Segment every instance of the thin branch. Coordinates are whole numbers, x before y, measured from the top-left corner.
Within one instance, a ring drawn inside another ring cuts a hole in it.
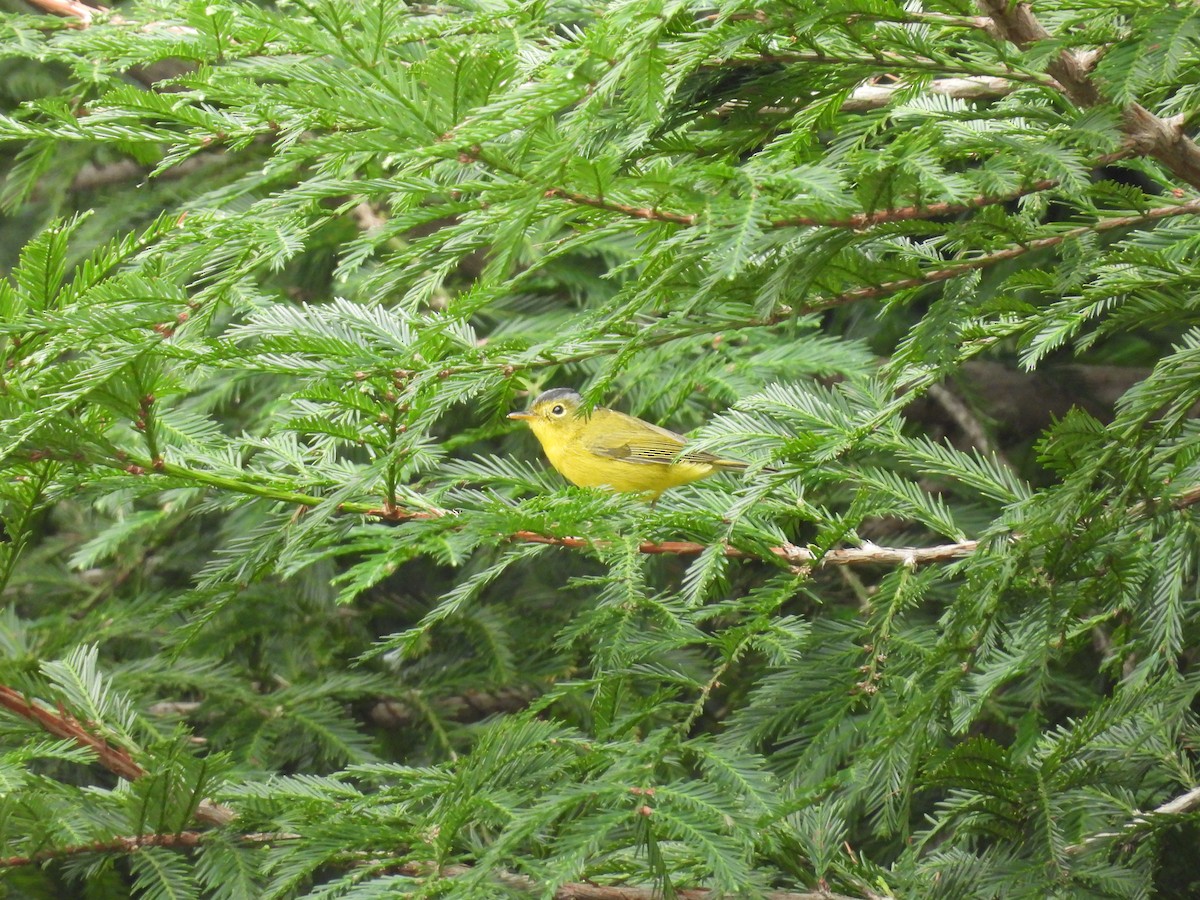
[[[854,13],[848,16],[841,15],[838,20],[843,23],[852,23],[860,21],[874,21],[905,24],[931,24],[949,27],[973,28],[987,31],[991,29],[991,21],[987,17],[975,16],[961,16],[932,12],[882,13]],[[753,12],[728,14],[717,12],[697,14],[697,22],[733,21],[755,21],[766,24],[771,21],[764,10],[754,10]]]
[[[183,849],[195,848],[214,836],[215,832],[184,831],[164,834],[152,833],[129,836],[119,836],[111,839],[42,850],[25,856],[18,855],[0,858],[0,868],[15,868],[93,853],[135,853],[146,847],[159,847]],[[233,839],[245,844],[268,844],[300,838],[297,834],[265,832],[236,835]]]
[[[186,831],[166,834],[150,833],[43,850],[29,855],[0,857],[0,868],[16,868],[93,853],[135,853],[146,847],[161,847],[185,850],[194,849],[213,837],[213,832]],[[655,888],[630,886],[606,886],[583,882],[560,885],[553,894],[554,900],[657,900],[661,895]],[[439,868],[427,863],[414,862],[392,867],[386,870],[410,878],[461,878],[475,871],[471,866],[458,864]],[[852,897],[827,891],[770,891],[760,895],[766,900],[859,900]],[[509,888],[528,893],[544,894],[545,886],[531,878],[500,869],[495,874],[495,879]],[[299,840],[302,835],[286,832],[259,832],[233,836],[240,844],[269,845],[285,841]],[[683,900],[718,900],[719,894],[704,888],[677,889],[676,896]],[[353,866],[370,862],[368,854],[350,854]]]
[[[861,55],[831,54],[818,50],[777,53],[762,53],[756,56],[715,59],[702,64],[700,68],[715,69],[731,66],[743,67],[770,64],[834,65],[838,66],[857,65],[880,69],[910,69],[960,75],[964,77],[974,76],[993,77],[1048,86],[1053,85],[1053,77],[1039,72],[1024,72],[1005,66],[991,66],[975,64],[965,59],[942,60],[890,51],[868,52]]]
[[[581,882],[561,884],[553,893],[554,900],[662,900],[662,890],[647,886],[610,886]],[[755,894],[765,900],[860,900],[853,897],[825,890],[813,891],[793,891],[779,890]],[[545,886],[531,878],[516,873],[500,870],[494,873],[495,880],[511,889],[529,893],[545,894]],[[674,895],[679,900],[718,900],[726,895],[703,888],[676,888]],[[432,876],[436,870],[427,864],[410,863],[392,870],[400,874],[416,878]],[[451,865],[436,871],[441,877],[460,877],[471,873],[474,869],[465,865]],[[872,900],[882,900],[879,895],[871,894]]]
[[[116,464],[127,473],[139,476],[154,472],[220,488],[234,493],[245,494],[282,502],[305,508],[312,508],[326,502],[327,498],[288,490],[250,480],[186,467],[159,459],[148,463],[131,464],[123,460]],[[338,504],[338,511],[346,513],[354,513],[395,522],[416,519],[434,519],[457,514],[453,511],[432,506],[418,510],[402,508],[393,504],[382,507],[369,503],[344,502]]]
[[[1066,848],[1068,853],[1077,854],[1089,846],[1100,841],[1115,838],[1132,838],[1144,826],[1151,824],[1153,817],[1167,816],[1184,814],[1200,807],[1200,787],[1196,787],[1146,813],[1138,813],[1117,831],[1098,833],[1090,836],[1079,843]]]
[[[46,731],[57,737],[70,740],[93,751],[102,766],[127,781],[137,780],[145,775],[146,771],[134,761],[127,751],[113,746],[103,739],[91,733],[76,719],[64,710],[54,711],[33,701],[14,689],[0,685],[0,705],[22,717],[38,724]]]
[[[1056,235],[1035,239],[1000,250],[952,263],[943,269],[926,272],[920,275],[888,282],[872,287],[857,288],[826,300],[817,300],[805,305],[804,311],[819,311],[865,299],[877,299],[903,290],[948,280],[966,272],[986,268],[1001,262],[1013,259],[1030,252],[1051,247],[1090,233],[1100,233],[1170,217],[1200,213],[1200,198],[1185,203],[1148,210],[1140,214],[1110,218],[1064,231]]]
[[[0,705],[14,713],[37,724],[54,736],[72,741],[95,752],[98,762],[106,769],[127,781],[134,781],[145,776],[148,772],[136,762],[128,752],[91,733],[85,726],[63,709],[56,712],[9,687],[0,685]],[[194,815],[197,820],[213,825],[220,826],[232,821],[236,814],[231,809],[202,799]]]
[[[864,230],[881,224],[958,215],[989,206],[1011,202],[1026,196],[1056,187],[1061,183],[1061,179],[1040,179],[1003,194],[979,196],[956,202],[942,202],[858,213],[840,218],[826,218],[806,216],[787,217],[767,222],[770,228],[803,227],[847,228],[855,230]],[[654,208],[638,207],[617,203],[601,197],[593,197],[559,188],[549,188],[544,195],[549,198],[559,198],[571,203],[606,210],[641,219],[668,222],[688,227],[696,225],[700,219],[697,215],[667,212]],[[1117,152],[1100,156],[1088,165],[1092,168],[1102,167],[1133,155],[1135,151],[1131,147]],[[890,85],[877,90],[894,91],[897,85]]]
[[[911,277],[848,290],[839,294],[813,298],[796,307],[781,305],[768,315],[735,322],[716,322],[700,319],[694,325],[670,331],[655,328],[651,322],[628,340],[561,355],[556,354],[551,347],[540,345],[527,349],[523,359],[493,360],[460,365],[432,367],[419,373],[411,370],[387,370],[403,381],[415,376],[445,378],[455,375],[498,372],[508,378],[519,372],[583,362],[617,352],[629,352],[637,344],[646,349],[710,333],[716,328],[737,329],[771,327],[803,315],[820,312],[865,300],[879,299],[904,290],[945,281],[967,272],[981,269],[1094,232],[1102,232],[1180,215],[1200,214],[1200,198],[1189,202],[1150,210],[1140,214],[1103,220],[1043,238],[1036,239],[972,258],[949,262],[946,267]]]
[[[966,541],[952,544],[918,548],[885,548],[867,542],[860,548],[847,548],[828,551],[819,557],[807,549],[789,544],[770,549],[772,553],[800,571],[814,567],[863,565],[903,565],[912,566],[964,557],[975,551],[976,541]],[[324,498],[281,489],[227,476],[222,476],[173,464],[162,463],[156,466],[124,466],[127,471],[132,467],[141,476],[154,470],[174,477],[192,480],[232,492],[292,503],[307,509],[325,502]],[[461,515],[460,511],[447,509],[410,510],[395,506],[386,508],[364,503],[343,502],[338,504],[338,512],[363,515],[388,521],[436,520]],[[521,530],[508,536],[506,540],[581,549],[605,544],[581,537],[562,537]],[[690,541],[644,541],[637,547],[642,554],[696,555],[704,551],[708,545]],[[758,558],[750,553],[726,544],[723,555],[732,558]]]
[[[811,217],[791,217],[772,221],[768,224],[773,228],[792,227],[829,227],[862,230],[881,224],[959,215],[989,206],[1011,202],[1026,196],[1056,187],[1061,183],[1061,179],[1043,179],[1022,186],[1008,193],[992,195],[982,195],[962,201],[936,203],[858,213],[839,219],[827,219]],[[1088,164],[1088,168],[1099,168],[1133,155],[1132,148],[1101,156]]]
[[[840,548],[818,555],[807,549],[788,543],[771,549],[771,553],[802,571],[834,566],[877,565],[902,565],[912,567],[923,564],[948,561],[969,556],[978,548],[978,542],[973,540],[929,547],[907,548],[881,547],[868,541],[858,548]],[[510,536],[512,541],[544,544],[574,549],[605,547],[607,543],[579,537],[558,537],[530,531],[519,531]],[[688,556],[697,555],[705,551],[709,545],[688,541],[645,542],[638,544],[639,553],[651,555],[666,554]],[[726,544],[722,552],[728,558],[757,558],[754,554]]]
[[[109,11],[106,7],[93,7],[77,0],[27,0],[30,4],[55,15],[77,19],[80,27],[89,27],[94,17]]]
[[[973,447],[983,454],[995,456],[1011,468],[1010,464],[996,448],[982,423],[963,400],[948,388],[940,384],[933,384],[928,387],[929,395],[950,417],[968,439]]]
[[[968,540],[927,547],[883,547],[866,540],[861,547],[833,549],[820,554],[790,543],[771,548],[770,552],[790,566],[798,574],[805,574],[816,568],[868,565],[900,565],[909,567],[950,561],[970,556],[978,549],[979,541]],[[519,530],[507,536],[505,540],[577,549],[602,548],[607,543],[576,536],[555,536],[527,530]],[[395,508],[390,514],[365,504],[339,504],[339,510],[395,520],[412,519],[436,519],[459,514],[451,510],[409,512]],[[648,555],[695,556],[705,551],[709,545],[692,541],[643,541],[638,546],[638,552]],[[1180,510],[1200,503],[1200,485],[1188,489],[1170,502],[1173,509]],[[259,494],[258,486],[222,477],[220,483],[227,489]],[[725,557],[748,559],[758,556],[725,543],[722,550]],[[1130,508],[1130,516],[1148,515],[1154,504],[1141,503]],[[171,474],[182,477],[191,471],[175,465]],[[297,494],[293,496],[320,503],[320,499]],[[268,495],[276,499],[282,492],[271,490]]]
[[[631,217],[654,221],[661,221],[690,226],[697,222],[697,216],[693,214],[679,214],[662,211],[654,208],[636,207],[617,203],[600,198],[591,197],[559,188],[551,188],[546,191],[544,196],[560,198],[576,204],[618,212]]]
[[[990,18],[983,16],[962,16],[933,12],[909,12],[901,13],[879,12],[861,12],[852,14],[846,17],[848,24],[860,21],[885,22],[901,24],[929,24],[947,27],[955,27],[973,29],[993,33],[994,29]]]
[[[466,690],[460,694],[432,699],[429,704],[439,716],[459,722],[472,722],[500,713],[514,712],[526,708],[537,695],[538,690],[530,684],[489,690]],[[403,697],[380,700],[369,709],[369,716],[374,723],[391,728],[407,727],[422,717],[422,712],[416,703],[407,702]]]
[[[1011,79],[997,76],[968,76],[934,79],[924,86],[923,90],[928,93],[964,100],[997,99],[1006,96],[1016,90],[1018,86]],[[882,85],[863,85],[855,89],[840,107],[842,112],[864,112],[886,106],[897,93],[911,86],[903,82]]]
[[[1001,195],[982,195],[959,202],[945,202],[860,213],[839,219],[828,219],[800,216],[773,220],[769,223],[772,228],[798,227],[824,227],[862,230],[881,224],[956,215],[993,205],[1010,202],[1025,196],[1055,187],[1060,183],[1059,179],[1042,179]]]

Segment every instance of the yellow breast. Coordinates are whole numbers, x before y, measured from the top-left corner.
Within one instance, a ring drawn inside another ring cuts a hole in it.
[[[572,483],[582,487],[605,487],[620,492],[646,493],[656,497],[665,490],[706,477],[717,471],[714,465],[685,462],[665,463],[631,462],[597,454],[586,449],[576,435],[559,428],[539,426],[543,423],[531,422],[531,426],[552,466]]]

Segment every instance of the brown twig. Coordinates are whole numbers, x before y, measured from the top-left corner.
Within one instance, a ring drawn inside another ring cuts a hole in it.
[[[146,847],[158,847],[188,849],[195,848],[214,836],[214,832],[185,831],[165,834],[153,833],[130,836],[119,836],[110,839],[41,850],[31,854],[0,857],[0,868],[15,868],[92,853],[135,853]],[[298,834],[265,832],[236,835],[234,839],[245,844],[267,844],[300,838]]]
[[[788,544],[771,548],[773,554],[791,565],[803,568],[864,565],[903,565],[911,567],[932,562],[942,562],[971,555],[977,549],[978,541],[966,541],[929,547],[907,548],[881,547],[868,541],[858,548],[840,548],[818,555],[804,547]],[[605,542],[578,537],[560,537],[529,531],[518,531],[510,536],[510,540],[579,549],[608,546]],[[651,555],[667,554],[688,556],[702,554],[710,545],[688,541],[643,541],[638,546],[639,553]],[[728,558],[753,558],[753,554],[733,546],[725,545],[722,553]]]
[[[0,685],[0,705],[14,713],[37,724],[54,736],[72,741],[95,752],[98,761],[105,769],[128,781],[134,781],[148,774],[132,757],[128,752],[91,733],[87,728],[63,708],[56,712],[9,687]],[[225,825],[237,815],[230,809],[203,799],[194,814],[197,820],[216,826]]]
[[[0,685],[0,705],[20,716],[36,723],[49,733],[57,737],[70,740],[93,751],[102,766],[127,781],[134,781],[144,776],[147,772],[124,750],[113,746],[103,739],[89,732],[78,720],[62,709],[55,712],[37,703],[9,687]]]
[[[787,217],[770,221],[766,224],[772,228],[807,227],[846,228],[856,230],[863,230],[882,224],[957,215],[990,206],[1014,201],[1026,196],[1056,187],[1061,183],[1060,179],[1041,179],[1003,194],[978,196],[962,201],[932,203],[858,213],[839,218],[827,218],[807,216]],[[654,208],[636,207],[613,202],[601,197],[592,197],[559,188],[551,188],[545,192],[545,196],[646,220],[669,222],[687,227],[694,226],[699,220],[698,215],[665,212]],[[1091,167],[1102,167],[1133,155],[1135,151],[1130,148],[1100,157],[1091,163]]]
[[[698,216],[692,214],[678,214],[659,210],[655,208],[637,207],[616,203],[603,198],[591,197],[560,188],[550,188],[543,195],[549,198],[559,198],[578,205],[584,205],[621,213],[628,216],[647,220],[668,222],[688,226],[695,225]]]
[[[0,868],[16,868],[93,853],[135,853],[147,847],[161,847],[186,850],[196,848],[213,837],[213,832],[188,831],[168,834],[155,833],[115,838],[43,850],[27,855],[0,857]],[[632,886],[608,886],[582,882],[561,884],[553,893],[554,900],[653,900],[661,895],[655,888]],[[412,878],[443,877],[448,878],[462,877],[475,872],[471,866],[458,864],[439,868],[427,863],[412,862],[390,868],[389,872]],[[858,900],[852,897],[827,891],[770,891],[759,895],[766,900]],[[500,869],[494,874],[495,879],[509,888],[528,893],[544,894],[545,886],[531,878]],[[238,835],[234,837],[239,843],[265,845],[301,839],[300,834],[281,832],[262,832]],[[717,900],[718,894],[705,888],[685,888],[676,890],[676,896],[682,900]],[[371,858],[365,854],[351,854],[352,865],[361,865]]]
[[[459,694],[432,699],[429,704],[439,716],[458,722],[473,722],[501,713],[511,713],[526,708],[537,695],[539,689],[531,685],[519,685],[488,690],[468,689]],[[382,700],[370,707],[369,715],[374,723],[391,728],[406,727],[422,716],[420,710],[402,697]]]
[[[928,386],[928,394],[950,417],[967,438],[973,447],[985,455],[994,455],[1011,468],[1010,464],[995,447],[983,424],[974,414],[967,404],[950,389],[939,383]]]
[[[807,66],[826,65],[858,65],[878,70],[909,69],[942,73],[953,73],[962,77],[994,77],[1049,86],[1054,82],[1051,76],[1037,72],[1024,72],[1004,66],[989,66],[975,65],[963,58],[946,61],[904,53],[888,51],[869,52],[858,55],[831,53],[817,50],[771,53],[762,53],[752,56],[713,59],[701,65],[701,69],[719,69],[730,66],[743,67],[776,64],[798,64]]]
[[[587,882],[576,882],[559,885],[552,894],[553,900],[660,900],[662,893],[658,888],[647,886],[611,886],[594,884]],[[454,865],[435,870],[428,864],[411,863],[390,870],[409,877],[428,877],[434,874],[444,877],[462,877],[474,871],[469,865]],[[797,891],[777,890],[754,894],[764,900],[860,900],[853,897],[825,890],[815,891]],[[531,878],[515,873],[501,870],[494,873],[494,879],[510,889],[528,893],[544,894],[545,886]],[[682,900],[717,900],[724,895],[705,888],[676,888],[674,896]],[[879,895],[870,893],[869,900],[882,900]]]
[[[814,217],[790,217],[771,221],[770,225],[775,228],[796,227],[823,227],[862,230],[881,224],[956,215],[993,205],[1015,201],[1024,196],[1052,188],[1059,184],[1059,179],[1042,179],[1002,195],[982,195],[959,202],[945,202],[860,213],[838,219],[826,219]]]
[[[1152,209],[1140,214],[1107,219],[968,259],[948,262],[946,267],[911,277],[848,290],[839,294],[815,297],[795,307],[781,305],[768,315],[717,326],[732,329],[770,327],[803,315],[824,311],[864,300],[878,299],[907,289],[938,283],[968,272],[984,268],[1094,232],[1102,232],[1174,216],[1200,214],[1200,198],[1187,203]],[[463,365],[441,367],[429,372],[441,378],[464,374],[499,372],[509,378],[517,372],[582,362],[614,352],[612,344],[575,353],[558,355],[547,349],[534,348],[524,360],[479,362]],[[711,334],[715,326],[711,321],[703,320],[690,327],[673,331],[656,331],[651,325],[640,330],[651,337],[638,337],[641,348],[649,348],[692,337]],[[633,340],[620,345],[621,350],[627,352],[633,347]],[[416,373],[406,370],[404,374],[410,378]]]
[[[1042,179],[1025,185],[1007,193],[994,195],[982,195],[962,201],[936,203],[858,213],[842,218],[792,217],[770,221],[770,227],[826,227],[862,230],[881,224],[958,215],[989,206],[1012,202],[1026,196],[1056,187],[1061,183],[1061,179]],[[1132,148],[1101,156],[1089,164],[1090,169],[1109,165],[1133,154]]]
[[[1135,814],[1132,819],[1116,831],[1097,833],[1086,838],[1079,843],[1066,848],[1068,853],[1077,854],[1093,844],[1107,839],[1118,838],[1132,838],[1142,826],[1149,825],[1154,817],[1178,815],[1192,811],[1200,806],[1200,787],[1195,787],[1185,793],[1162,804],[1149,812],[1140,812]]]
[[[1200,198],[1185,203],[1152,209],[1136,215],[1110,218],[1075,228],[1047,237],[1035,239],[1000,250],[952,263],[943,269],[926,272],[914,277],[887,282],[871,287],[856,288],[825,300],[817,300],[805,305],[805,311],[819,311],[865,299],[875,299],[908,289],[948,280],[966,272],[986,268],[1001,262],[1013,259],[1030,252],[1051,247],[1091,233],[1099,233],[1175,216],[1200,214]]]
[[[1010,79],[997,76],[965,76],[959,77],[934,79],[922,88],[926,93],[966,100],[998,99],[1012,93],[1020,86]],[[910,88],[908,84],[901,81],[889,84],[867,84],[856,88],[840,107],[840,111],[853,113],[870,111],[886,106],[898,92]]]

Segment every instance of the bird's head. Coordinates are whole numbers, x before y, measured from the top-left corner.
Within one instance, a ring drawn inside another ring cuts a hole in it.
[[[583,400],[576,391],[566,388],[554,388],[541,393],[525,411],[509,413],[508,418],[525,421],[539,438],[549,434],[563,434],[574,429],[578,425],[577,414]]]

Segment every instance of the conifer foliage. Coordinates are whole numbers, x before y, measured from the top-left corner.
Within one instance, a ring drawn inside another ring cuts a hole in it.
[[[4,4],[0,148],[6,160],[0,227],[0,887],[18,897],[432,897],[691,898],[1187,896],[1200,799],[1196,770],[1200,404],[1200,149],[1188,135],[1200,109],[1200,8],[1168,2],[929,0],[535,2],[354,0],[134,0],[110,11],[74,0]],[[749,468],[667,492],[659,502],[567,485],[505,414],[554,385],[690,434],[696,446],[749,461]]]

